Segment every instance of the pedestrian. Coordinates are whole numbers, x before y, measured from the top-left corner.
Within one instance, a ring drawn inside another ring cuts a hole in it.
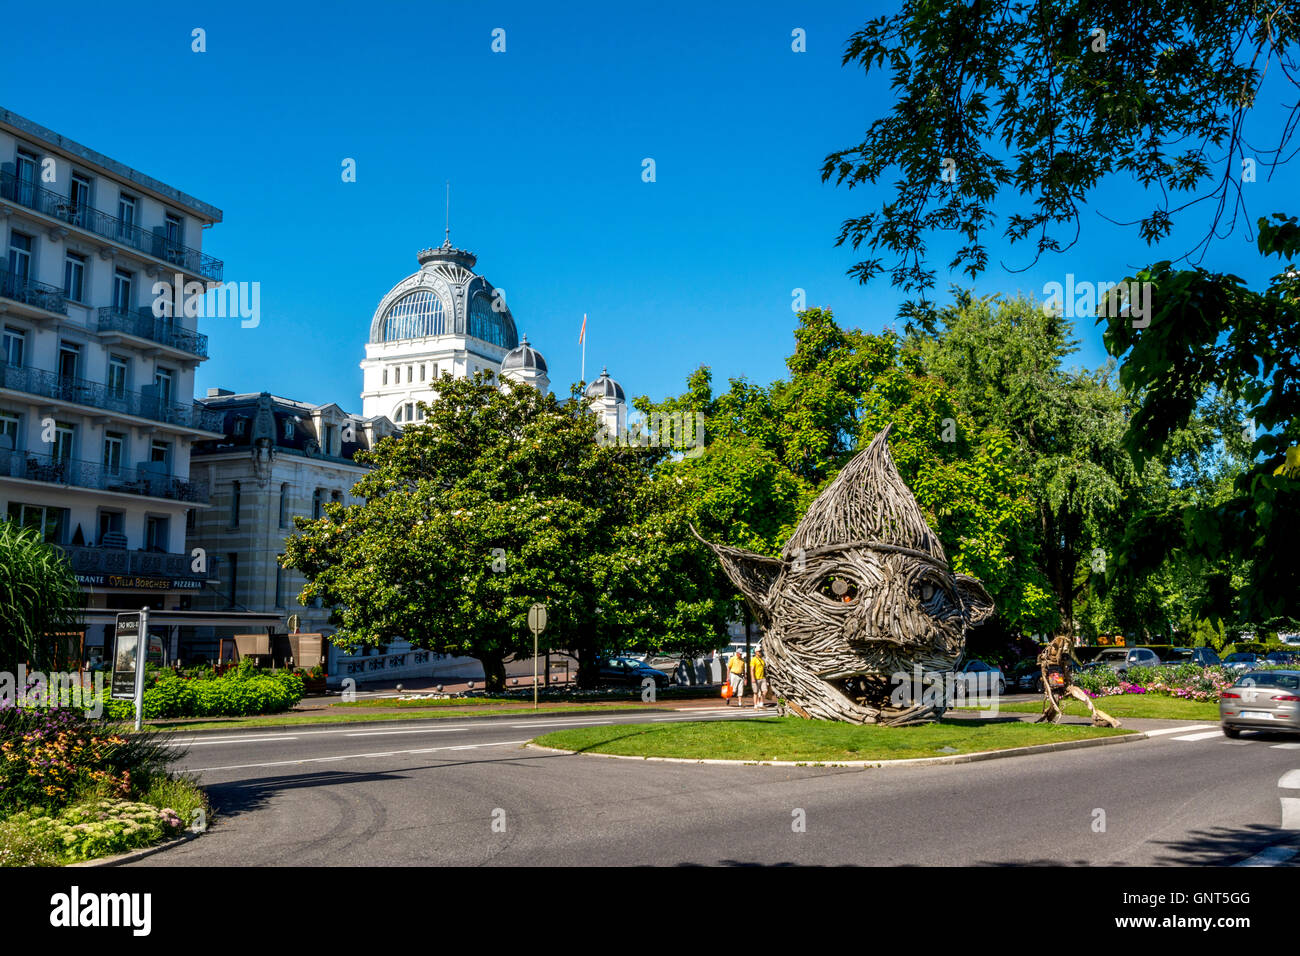
[[[728,666],[729,674],[729,680],[732,692],[732,697],[736,700],[737,706],[743,706],[742,694],[744,678],[746,667],[743,651],[735,650],[732,655]],[[729,700],[726,706],[731,706]]]
[[[766,675],[766,665],[760,648],[756,648],[753,653],[750,670],[754,688],[754,708],[766,707],[766,698],[768,685]]]

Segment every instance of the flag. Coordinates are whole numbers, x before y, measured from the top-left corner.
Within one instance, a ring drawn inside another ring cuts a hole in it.
[[[582,325],[579,338],[579,344],[583,344],[585,339],[585,332],[587,321],[587,316],[584,312],[584,315]]]

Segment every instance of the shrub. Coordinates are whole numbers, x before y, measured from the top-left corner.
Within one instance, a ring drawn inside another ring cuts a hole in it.
[[[38,810],[20,812],[5,820],[7,828],[26,841],[25,846],[53,853],[62,861],[86,860],[148,846],[182,833],[184,823],[179,814],[172,808],[160,809],[145,803],[96,798],[53,813]]]
[[[188,678],[168,672],[161,675],[144,693],[144,716],[149,719],[164,718],[219,716],[247,716],[277,713],[289,710],[302,698],[304,691],[302,676],[287,671],[265,672],[242,664],[223,675]],[[128,720],[134,717],[134,705],[129,701],[107,701],[106,712],[112,719]]]

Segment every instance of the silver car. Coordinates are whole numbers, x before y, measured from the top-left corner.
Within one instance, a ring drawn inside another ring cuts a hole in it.
[[[1223,733],[1230,738],[1237,738],[1244,729],[1300,733],[1300,670],[1272,670],[1268,671],[1249,671],[1237,680],[1232,687],[1222,693],[1219,708]]]
[[[1129,666],[1159,666],[1161,662],[1158,656],[1148,648],[1135,647],[1133,648],[1109,648],[1100,652],[1089,665],[1094,667],[1099,666],[1111,668],[1120,677],[1126,676]]]

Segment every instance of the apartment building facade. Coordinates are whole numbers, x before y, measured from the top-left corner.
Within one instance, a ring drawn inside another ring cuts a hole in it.
[[[221,418],[193,400],[195,368],[208,357],[207,337],[168,298],[156,309],[155,283],[199,283],[209,289],[222,281],[223,262],[201,251],[203,229],[222,221],[221,210],[6,110],[0,113],[0,515],[34,528],[68,553],[90,609],[140,608],[187,609],[215,570],[215,563],[186,547],[187,526],[209,508],[209,488],[190,473],[193,442],[221,436]],[[87,647],[102,646],[111,614],[88,614]]]

